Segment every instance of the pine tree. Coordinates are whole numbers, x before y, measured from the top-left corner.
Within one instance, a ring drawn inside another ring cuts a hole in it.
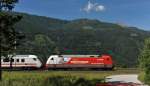
[[[18,32],[17,32],[13,26],[19,21],[20,21],[22,17],[19,15],[14,15],[12,11],[12,10],[15,6],[15,4],[19,1],[17,0],[0,0],[0,80],[2,80],[1,62],[1,56],[8,56],[8,54],[13,54],[16,48],[16,47],[18,44],[16,41],[21,39],[25,37],[24,36]],[[10,62],[11,64],[11,61]],[[11,68],[11,65],[10,66]]]
[[[15,6],[15,4],[19,1],[17,0],[0,0],[0,11],[4,10],[7,11],[11,11]]]

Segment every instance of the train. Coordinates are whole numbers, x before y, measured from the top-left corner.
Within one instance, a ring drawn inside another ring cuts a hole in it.
[[[1,58],[1,67],[4,69],[11,69],[9,68],[18,69],[36,69],[41,68],[42,64],[41,62],[36,55],[16,55],[11,58],[7,58],[3,56]]]
[[[104,54],[102,55],[50,55],[50,56],[47,60],[45,64],[44,64],[39,60],[38,56],[34,55],[16,55],[11,58],[7,58],[3,56],[1,58],[1,67],[5,69],[11,69],[9,68],[16,69],[42,69],[46,70],[59,69],[102,69],[113,70],[114,66],[114,63],[111,55]]]

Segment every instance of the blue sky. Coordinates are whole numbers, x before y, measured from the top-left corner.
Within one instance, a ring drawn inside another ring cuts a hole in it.
[[[150,0],[90,0],[90,3],[89,0],[20,0],[20,1],[16,6],[15,11],[23,12],[33,14],[44,16],[46,16],[56,18],[70,20],[81,18],[97,19],[101,21],[111,22],[116,23],[120,23],[124,25],[133,26],[135,26],[145,30],[149,30],[150,32]]]

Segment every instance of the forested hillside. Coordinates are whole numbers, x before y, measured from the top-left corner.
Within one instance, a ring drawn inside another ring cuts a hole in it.
[[[135,27],[127,27],[117,24],[102,22],[97,20],[83,19],[79,19],[70,21],[51,18],[33,15],[25,14],[20,13],[23,15],[23,19],[15,26],[17,30],[21,31],[22,32],[26,35],[26,39],[22,42],[23,44],[18,47],[17,48],[17,53],[20,54],[34,54],[38,55],[43,62],[52,54],[54,53],[67,54],[101,54],[108,53],[112,55],[114,60],[115,60],[115,63],[120,65],[121,66],[133,67],[137,64],[137,60],[139,53],[140,50],[143,46],[143,42],[145,38],[150,37],[150,32],[141,30]]]

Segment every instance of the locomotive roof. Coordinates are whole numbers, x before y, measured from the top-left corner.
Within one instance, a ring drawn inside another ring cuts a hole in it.
[[[100,55],[58,55],[64,57],[64,58],[75,57],[96,57]],[[50,55],[53,56],[59,56],[57,55]]]

